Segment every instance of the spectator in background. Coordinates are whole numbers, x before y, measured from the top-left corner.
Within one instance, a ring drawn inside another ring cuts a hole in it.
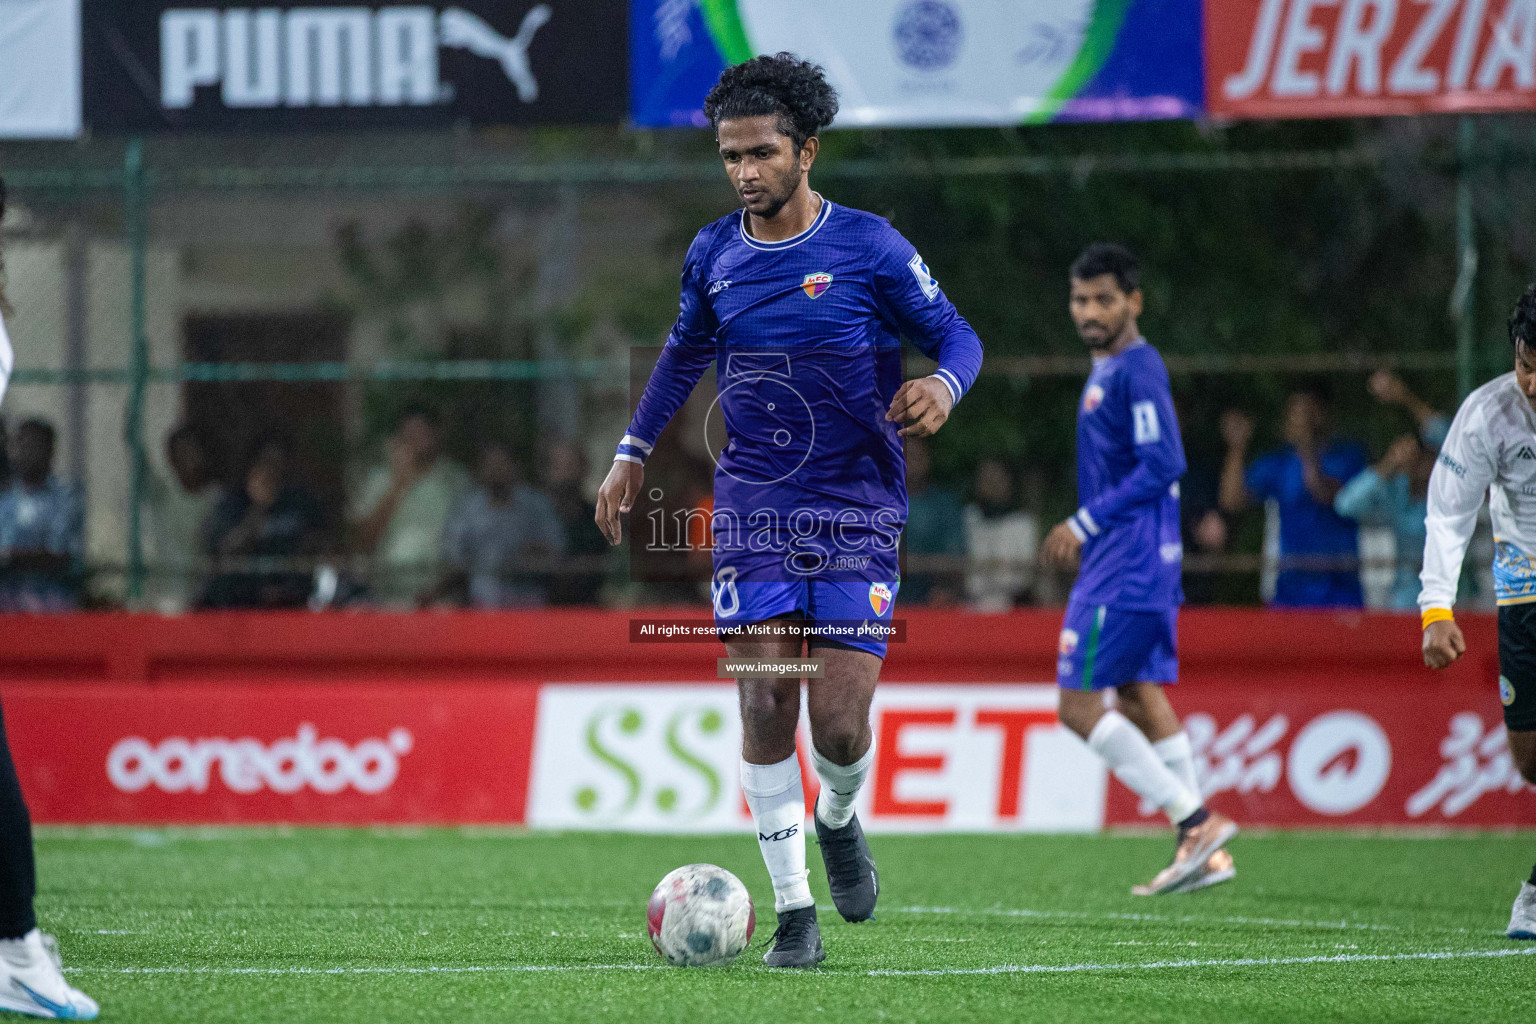
[[[1368,391],[1384,404],[1401,406],[1412,415],[1416,423],[1420,440],[1431,450],[1438,451],[1447,436],[1451,422],[1450,418],[1414,394],[1401,379],[1389,370],[1378,370],[1368,380]]]
[[[932,483],[930,451],[926,439],[908,436],[905,441],[906,478],[909,508],[904,538],[908,555],[920,558],[953,557],[957,562],[966,552],[966,528],[965,513],[959,496],[951,489]],[[915,603],[943,606],[956,603],[963,587],[963,575],[957,568],[913,572],[901,583],[902,598]]]
[[[548,573],[565,549],[566,539],[554,507],[544,494],[519,482],[516,464],[507,446],[494,442],[483,448],[478,465],[479,487],[470,493],[449,520],[442,542],[443,575],[436,585],[419,595],[418,604],[427,605],[449,598],[481,608],[504,608],[538,606],[548,603]]]
[[[191,424],[182,424],[166,435],[165,454],[175,480],[168,482],[158,475],[149,477],[146,507],[155,573],[152,579],[151,596],[154,607],[163,614],[181,613],[192,605],[201,589],[206,565],[206,541],[209,518],[219,499],[219,491],[210,474],[207,453],[202,438]]]
[[[587,497],[584,486],[588,469],[587,460],[582,450],[571,442],[562,440],[544,447],[543,482],[549,499],[566,540],[565,555],[574,564],[561,567],[549,583],[548,598],[551,605],[596,605],[603,582],[609,547],[595,521],[595,503]]]
[[[1220,483],[1220,506],[1228,515],[1236,515],[1254,501],[1276,501],[1279,514],[1279,553],[1281,564],[1272,605],[1283,607],[1361,607],[1363,598],[1358,566],[1358,534],[1356,524],[1335,512],[1334,501],[1344,482],[1353,478],[1367,463],[1363,448],[1355,442],[1334,439],[1328,434],[1326,394],[1318,387],[1294,391],[1287,400],[1283,430],[1286,447],[1244,465],[1254,429],[1253,419],[1238,410],[1229,410],[1222,415],[1221,432],[1227,448]]]
[[[1364,469],[1347,482],[1335,498],[1335,509],[1340,515],[1364,525],[1388,527],[1393,535],[1395,568],[1387,606],[1395,610],[1417,610],[1423,552],[1425,545],[1428,484],[1438,449],[1449,430],[1450,419],[1417,397],[1392,372],[1383,370],[1373,374],[1368,383],[1368,391],[1384,404],[1401,406],[1413,416],[1419,432],[1398,437],[1375,466]]]
[[[11,463],[15,478],[0,497],[0,612],[68,612],[79,606],[79,565],[83,552],[83,504],[75,487],[58,480],[52,473],[56,437],[54,428],[44,420],[30,418],[19,425],[11,441]]]
[[[1028,595],[1034,576],[1034,561],[1038,552],[1039,530],[1037,517],[1018,507],[1012,475],[1006,465],[999,459],[985,459],[978,465],[975,478],[973,500],[963,511],[964,533],[969,564],[965,585],[967,599],[974,610],[990,612],[1004,611],[1023,601]]]
[[[394,435],[387,442],[388,463],[371,468],[350,516],[357,551],[372,557],[371,580],[373,594],[382,604],[407,604],[437,577],[445,527],[451,515],[469,489],[471,480],[462,468],[443,455],[440,423],[435,413],[423,407],[412,407],[402,415]]]
[[[1394,538],[1396,567],[1388,607],[1397,610],[1418,610],[1419,577],[1426,534],[1425,521],[1429,477],[1435,463],[1435,454],[1426,448],[1418,436],[1407,434],[1396,439],[1378,463],[1359,472],[1339,492],[1335,500],[1335,508],[1339,515],[1364,525],[1390,527]]]
[[[241,486],[225,490],[209,518],[207,548],[220,570],[207,586],[200,605],[216,609],[263,609],[303,607],[310,592],[312,574],[299,562],[318,552],[324,521],[319,501],[291,480],[294,446],[287,434],[268,430],[255,439]]]

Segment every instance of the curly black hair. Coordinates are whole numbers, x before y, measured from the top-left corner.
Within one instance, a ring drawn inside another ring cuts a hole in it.
[[[725,70],[705,99],[703,111],[711,126],[717,129],[722,119],[774,115],[778,116],[780,132],[791,139],[798,150],[806,141],[830,125],[838,112],[838,96],[826,80],[823,68],[787,52],[771,55],[761,55]]]
[[[1536,282],[1527,287],[1517,303],[1508,323],[1510,341],[1517,351],[1523,345],[1532,352],[1536,352]]]

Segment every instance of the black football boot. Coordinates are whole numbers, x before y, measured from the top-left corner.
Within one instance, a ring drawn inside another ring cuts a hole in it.
[[[815,906],[787,910],[778,914],[778,926],[770,942],[770,948],[764,956],[764,964],[770,967],[795,968],[812,968],[821,963],[826,955],[821,942]]]
[[[878,873],[857,815],[853,816],[845,826],[835,829],[827,825],[815,814],[815,827],[834,905],[846,921],[853,923],[870,920],[873,916],[878,894]]]

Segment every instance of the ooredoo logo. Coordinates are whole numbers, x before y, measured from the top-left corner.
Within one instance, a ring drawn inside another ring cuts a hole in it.
[[[405,727],[392,729],[386,739],[367,738],[352,746],[335,738],[319,739],[315,725],[302,723],[294,736],[265,745],[252,737],[238,739],[169,737],[156,744],[137,736],[124,737],[110,749],[105,768],[112,785],[121,792],[138,793],[152,786],[168,793],[207,792],[216,764],[219,778],[231,792],[252,795],[266,789],[286,795],[308,788],[323,794],[338,794],[349,787],[366,795],[386,791],[399,775],[400,759],[412,750],[415,739]]]

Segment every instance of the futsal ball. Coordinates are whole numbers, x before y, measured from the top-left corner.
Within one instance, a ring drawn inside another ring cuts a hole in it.
[[[750,895],[739,879],[727,870],[711,864],[693,864],[678,868],[665,876],[654,890],[648,905],[648,931],[655,948],[671,965],[692,967],[723,966],[730,963],[749,943],[755,927],[755,913]]]

